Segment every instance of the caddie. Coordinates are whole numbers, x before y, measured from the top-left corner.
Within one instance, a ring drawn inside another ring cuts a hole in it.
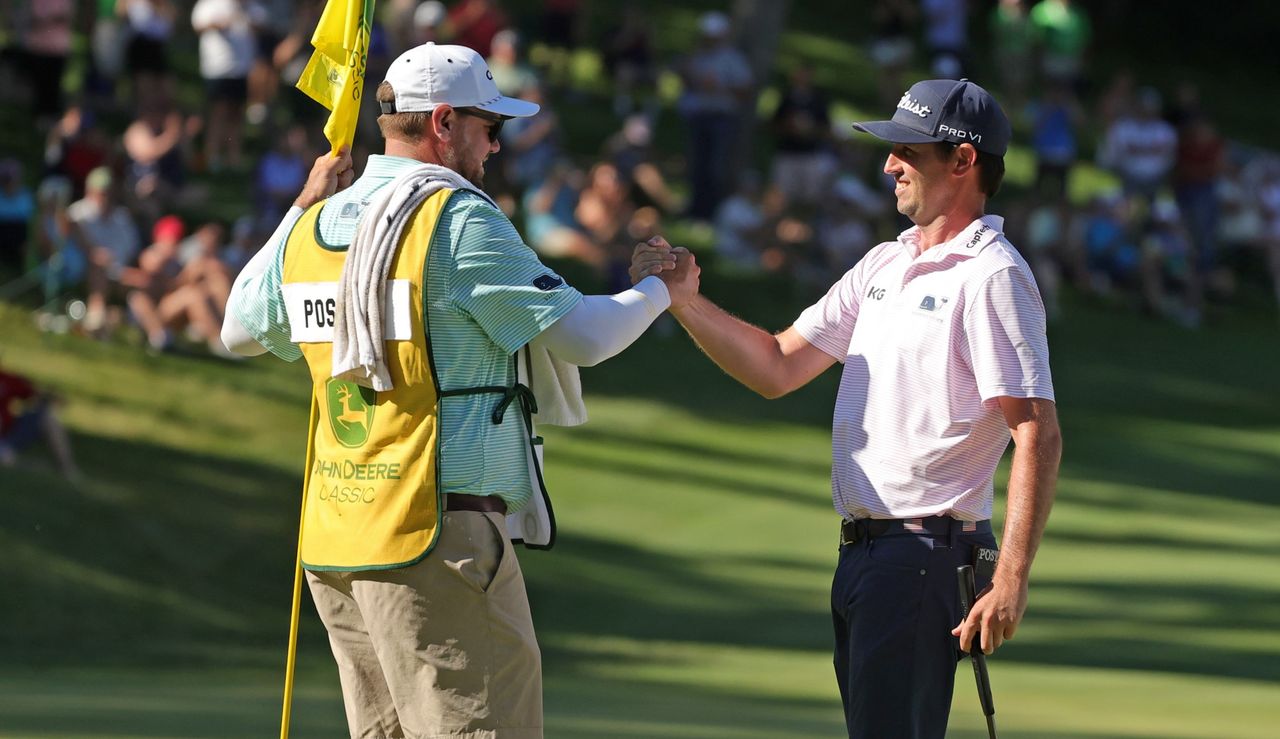
[[[235,282],[222,339],[235,352],[307,359],[313,394],[300,551],[303,569],[337,661],[352,737],[452,737],[518,739],[543,736],[541,660],[512,538],[549,545],[554,534],[535,456],[534,421],[568,424],[585,421],[575,366],[596,364],[624,349],[671,303],[667,288],[655,277],[613,296],[584,296],[541,262],[482,188],[485,159],[499,150],[499,131],[506,119],[535,115],[538,105],[500,95],[482,58],[467,47],[426,43],[397,57],[376,93],[385,148],[352,183],[350,156],[320,157],[293,209]]]

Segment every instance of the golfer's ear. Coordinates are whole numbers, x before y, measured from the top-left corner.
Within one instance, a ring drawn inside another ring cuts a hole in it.
[[[958,146],[955,151],[955,159],[953,164],[954,172],[958,175],[965,175],[975,167],[978,155],[976,150],[971,144],[963,143]]]

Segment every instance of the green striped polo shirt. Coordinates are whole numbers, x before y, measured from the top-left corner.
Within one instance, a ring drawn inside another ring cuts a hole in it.
[[[425,269],[424,311],[440,391],[514,383],[512,354],[576,306],[583,296],[538,260],[508,219],[481,196],[460,189],[452,195],[437,224]],[[511,511],[525,506],[532,492],[526,461],[526,431],[517,405],[512,404],[502,424],[492,424],[491,413],[500,396],[490,394],[441,397],[440,436],[441,492],[502,496]],[[289,339],[290,331],[281,288],[285,235],[275,246],[276,252],[263,276],[242,283],[239,300],[231,307],[250,335],[279,358],[294,362],[302,353]],[[359,216],[376,193],[417,161],[405,158],[371,155],[364,174],[348,188],[329,199],[319,217],[320,237],[328,244],[349,244],[355,235]]]

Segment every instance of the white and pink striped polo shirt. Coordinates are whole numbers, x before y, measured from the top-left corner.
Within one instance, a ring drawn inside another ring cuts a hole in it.
[[[920,253],[918,227],[874,248],[817,302],[803,312],[794,325],[802,338],[845,364],[834,413],[832,486],[835,509],[846,518],[908,518],[945,514],[963,520],[983,520],[991,517],[994,471],[1011,437],[996,399],[1000,396],[1054,398],[1048,358],[1044,308],[1029,266],[1002,234],[1003,218],[983,215],[949,241]]]

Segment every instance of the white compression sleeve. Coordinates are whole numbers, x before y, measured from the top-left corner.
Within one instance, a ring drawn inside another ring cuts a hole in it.
[[[630,289],[614,295],[589,295],[563,317],[546,329],[534,339],[558,358],[568,363],[580,366],[593,366],[617,354],[634,342],[671,303],[665,283],[652,274]]]
[[[231,351],[246,356],[256,356],[266,352],[265,348],[249,333],[241,323],[232,307],[240,298],[245,282],[262,276],[270,266],[273,258],[278,258],[282,240],[288,235],[296,222],[305,211],[300,206],[292,206],[274,232],[259,251],[248,261],[235,280],[227,302],[221,334],[222,343]]]

